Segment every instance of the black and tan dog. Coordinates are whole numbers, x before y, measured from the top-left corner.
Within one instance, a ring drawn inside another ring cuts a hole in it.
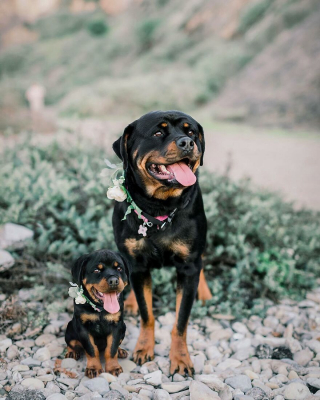
[[[204,134],[201,125],[189,116],[179,111],[157,112],[146,114],[126,127],[122,136],[113,145],[113,149],[123,162],[125,173],[125,185],[133,200],[142,211],[143,220],[139,219],[137,213],[131,212],[123,222],[122,219],[128,207],[128,201],[116,203],[113,216],[113,224],[116,243],[123,256],[128,259],[130,279],[133,290],[126,301],[126,305],[133,313],[139,308],[141,316],[141,329],[139,338],[133,354],[133,360],[140,365],[154,358],[154,318],[152,308],[152,286],[150,269],[175,265],[177,273],[176,321],[172,333],[172,342],[170,354],[170,373],[193,374],[193,366],[186,346],[186,333],[189,316],[198,288],[198,298],[204,301],[212,297],[202,271],[202,254],[205,248],[207,226],[201,192],[197,181],[198,167],[202,165],[205,146]]]
[[[127,352],[119,347],[125,335],[126,328],[123,318],[123,290],[127,283],[126,265],[121,256],[117,253],[105,250],[101,250],[81,256],[72,267],[72,276],[76,284],[83,289],[83,294],[85,298],[80,296],[80,300],[87,299],[83,304],[77,304],[75,299],[73,319],[68,324],[65,337],[68,348],[66,358],[79,359],[83,350],[87,358],[86,376],[93,378],[103,372],[100,360],[100,352],[103,351],[106,363],[105,371],[117,376],[121,373],[122,369],[118,362],[118,357],[123,358],[127,357]]]

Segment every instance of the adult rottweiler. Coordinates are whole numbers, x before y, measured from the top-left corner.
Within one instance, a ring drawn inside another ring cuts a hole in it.
[[[119,347],[125,335],[126,328],[123,318],[123,290],[127,283],[126,264],[119,254],[106,250],[99,250],[92,253],[81,256],[74,264],[71,271],[73,279],[77,285],[83,289],[83,296],[80,296],[80,302],[75,298],[73,319],[69,322],[66,331],[65,338],[68,348],[66,358],[79,359],[83,349],[87,358],[87,364],[85,375],[92,379],[103,372],[98,353],[103,350],[106,362],[105,371],[117,376],[121,373],[122,369],[118,362],[118,357],[123,358],[127,357],[127,352]]]
[[[198,298],[204,301],[212,297],[202,271],[202,256],[206,242],[207,225],[201,192],[198,182],[198,167],[203,164],[205,146],[204,133],[201,125],[190,116],[178,111],[154,111],[143,116],[126,127],[123,134],[113,145],[114,151],[123,162],[126,189],[142,213],[139,219],[139,212],[131,212],[123,219],[131,200],[130,196],[126,201],[116,203],[113,216],[113,225],[116,244],[122,255],[128,260],[130,281],[134,291],[129,294],[126,305],[132,312],[137,311],[136,298],[141,317],[141,329],[139,338],[133,354],[133,360],[140,365],[154,358],[154,318],[152,308],[152,286],[150,269],[165,266],[175,266],[177,273],[176,319],[172,334],[172,343],[170,353],[170,373],[194,374],[193,366],[187,349],[186,338],[187,325],[193,303],[198,289]]]

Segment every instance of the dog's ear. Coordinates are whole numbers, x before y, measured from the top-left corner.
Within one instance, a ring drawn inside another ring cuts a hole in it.
[[[125,129],[122,136],[113,143],[113,149],[116,154],[123,162],[123,167],[125,171],[127,170],[128,166],[128,161],[127,142],[128,138],[134,129],[135,125],[135,121],[134,123],[129,124]]]
[[[86,254],[81,256],[73,263],[71,271],[73,280],[79,287],[82,283],[82,279],[84,274],[85,267],[89,259],[89,254]]]
[[[200,162],[200,166],[204,165],[203,164],[203,161],[205,149],[205,145],[204,132],[202,126],[198,123],[197,122],[199,134],[199,140],[201,144],[202,154]]]

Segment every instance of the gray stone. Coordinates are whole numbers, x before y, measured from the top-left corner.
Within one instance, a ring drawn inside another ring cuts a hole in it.
[[[221,400],[232,400],[233,396],[230,388],[228,385],[225,385],[225,388],[218,393]]]
[[[162,389],[156,389],[154,393],[154,400],[171,400],[171,398],[169,394],[166,390]]]
[[[49,360],[51,357],[51,355],[49,349],[45,347],[42,347],[37,350],[33,357],[34,357],[34,359],[42,362],[45,361]]]
[[[96,391],[100,394],[103,395],[107,394],[108,391],[109,393],[110,387],[109,389],[109,384],[106,379],[98,377],[91,379],[84,382],[83,385],[87,388],[93,392]]]
[[[258,387],[254,387],[246,392],[246,395],[253,397],[254,400],[269,400],[269,397],[262,389]]]
[[[226,360],[222,362],[217,365],[218,368],[224,371],[225,370],[229,368],[236,368],[240,366],[241,364],[242,363],[238,360],[234,359],[226,359]]]
[[[47,400],[68,400],[67,397],[60,393],[56,393],[52,394],[48,397],[47,396]]]
[[[221,380],[217,377],[214,375],[200,375],[198,378],[198,380],[205,384],[210,388],[213,390],[218,391],[222,390],[223,389],[225,385],[222,380]]]
[[[118,360],[120,365],[123,369],[123,372],[129,373],[130,372],[134,369],[136,368],[136,364],[132,361],[127,359],[120,359]]]
[[[219,399],[219,398],[218,394],[210,389],[204,384],[202,382],[196,381],[191,381],[190,386],[190,400],[208,400]]]
[[[56,336],[52,334],[42,334],[35,340],[35,344],[40,347],[42,347],[51,342],[55,340],[56,340]]]
[[[145,382],[154,386],[158,386],[161,385],[162,381],[162,372],[159,370],[150,373],[144,376],[144,378]]]
[[[252,388],[251,382],[250,378],[246,375],[238,375],[226,379],[225,382],[227,384],[233,388],[235,389],[239,389],[244,392]]]
[[[107,394],[103,396],[104,399],[111,400],[125,400],[125,398],[119,391],[115,390],[112,390],[107,393]]]
[[[64,368],[69,369],[76,368],[77,364],[77,361],[74,359],[70,358],[66,358],[64,359],[63,359],[61,363],[61,367]]]
[[[0,353],[5,352],[12,344],[12,340],[8,338],[6,338],[0,341]]]
[[[11,391],[6,399],[7,400],[44,400],[46,399],[44,395],[41,391],[37,390],[24,390],[22,391]]]
[[[299,382],[293,382],[286,386],[284,393],[284,398],[287,400],[304,400],[308,396],[311,394],[307,386]]]
[[[166,390],[169,393],[174,393],[179,392],[188,388],[190,384],[190,382],[188,381],[185,381],[181,382],[174,382],[162,383],[162,389]]]
[[[0,273],[9,269],[14,265],[15,261],[11,254],[7,251],[0,249]]]
[[[298,352],[294,354],[294,361],[298,363],[300,365],[305,366],[312,360],[313,356],[313,352],[306,348],[306,349],[299,351]]]
[[[21,386],[22,385],[28,388],[35,389],[43,389],[44,387],[44,385],[42,381],[36,378],[26,378],[21,382]]]

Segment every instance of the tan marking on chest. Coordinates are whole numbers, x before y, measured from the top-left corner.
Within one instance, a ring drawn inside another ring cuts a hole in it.
[[[93,314],[88,314],[84,313],[80,315],[80,320],[81,318],[82,323],[91,322],[95,322],[100,319],[99,318],[97,315]]]
[[[140,251],[145,247],[145,240],[143,239],[136,240],[135,238],[130,238],[126,239],[124,244],[128,251],[131,256],[133,257]]]
[[[161,241],[164,246],[183,259],[189,258],[188,257],[190,253],[190,245],[187,243],[180,240],[173,240],[165,239]]]
[[[119,321],[121,316],[121,312],[120,311],[114,314],[108,314],[105,316],[104,317],[105,320],[109,322],[117,322]]]

